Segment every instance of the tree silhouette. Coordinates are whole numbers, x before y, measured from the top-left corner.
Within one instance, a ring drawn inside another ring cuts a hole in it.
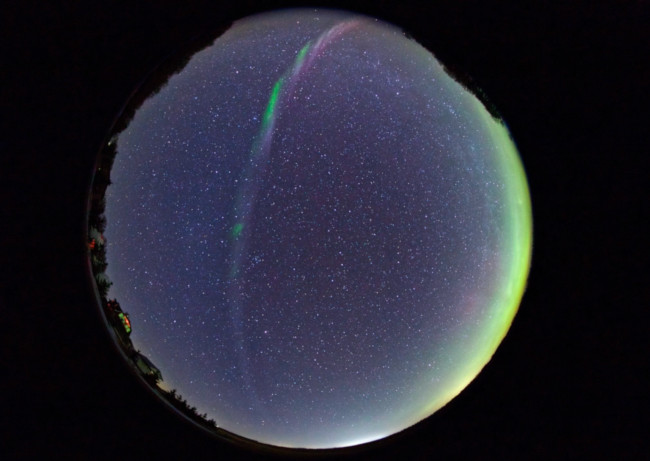
[[[190,406],[185,398],[180,395],[176,389],[173,389],[169,391],[161,391],[161,395],[178,411],[193,421],[212,430],[219,428],[214,420],[215,419],[208,419],[207,412],[200,414],[195,406]]]

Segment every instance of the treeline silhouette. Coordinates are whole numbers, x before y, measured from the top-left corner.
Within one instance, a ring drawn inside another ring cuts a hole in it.
[[[190,405],[177,391],[175,388],[170,391],[165,391],[161,389],[160,392],[164,399],[174,407],[178,411],[193,421],[203,426],[213,430],[218,428],[217,424],[212,418],[208,419],[207,413],[200,414],[195,406]]]
[[[140,85],[122,109],[121,113],[112,129],[112,137],[122,132],[129,124],[137,111],[146,100],[156,95],[167,83],[171,77],[181,72],[195,54],[211,45],[212,43],[232,26],[232,22],[227,22],[207,31],[200,31],[186,43],[171,51],[168,56],[146,75]]]
[[[105,196],[107,188],[111,184],[110,173],[117,152],[114,139],[101,151],[97,161],[88,206],[88,247],[90,254],[91,268],[104,308],[109,288],[113,284],[105,273],[108,266],[106,258],[106,240],[103,235],[106,228],[105,205]]]
[[[106,255],[107,241],[104,235],[107,225],[105,213],[106,203],[106,192],[111,183],[111,172],[117,153],[118,135],[126,129],[142,104],[161,90],[172,76],[182,71],[194,54],[212,44],[216,38],[230,28],[231,22],[222,26],[219,30],[197,36],[189,45],[184,47],[183,53],[174,52],[146,77],[141,85],[124,107],[97,157],[87,210],[88,222],[87,248],[89,253],[92,274],[98,290],[100,304],[106,319],[116,334],[118,345],[133,364],[141,377],[152,389],[181,414],[192,421],[218,435],[232,439],[241,438],[218,427],[217,423],[205,413],[201,413],[173,388],[170,392],[161,388],[162,374],[140,351],[135,348],[130,338],[131,329],[130,320],[116,299],[108,299],[108,292],[113,283],[106,273],[108,263]],[[128,332],[123,319],[125,315],[129,326]],[[149,364],[143,366],[143,360]]]
[[[105,214],[105,197],[107,189],[111,184],[110,173],[117,153],[115,138],[111,138],[98,157],[88,205],[88,233],[87,246],[93,278],[97,287],[101,308],[107,321],[117,336],[117,344],[131,361],[140,375],[151,387],[157,393],[175,409],[192,421],[207,429],[214,431],[218,429],[216,422],[205,413],[201,414],[195,406],[189,404],[185,398],[180,395],[176,389],[169,391],[164,390],[159,386],[163,375],[157,370],[143,371],[137,361],[144,359],[151,363],[140,351],[136,350],[130,338],[131,329],[126,330],[124,318],[125,315],[130,329],[131,328],[128,313],[124,312],[116,299],[108,299],[108,293],[112,283],[106,273],[108,262],[106,256],[107,241],[103,235],[107,224]],[[223,432],[220,428],[217,432]]]

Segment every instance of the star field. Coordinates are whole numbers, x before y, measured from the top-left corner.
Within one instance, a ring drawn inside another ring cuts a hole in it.
[[[524,173],[507,131],[470,92],[454,81],[430,53],[395,28],[371,19],[340,12],[298,10],[266,15],[239,21],[209,47],[200,52],[156,94],[145,101],[117,140],[117,152],[106,201],[108,274],[114,283],[110,292],[131,315],[133,343],[161,369],[167,387],[175,389],[225,429],[265,443],[310,448],[353,445],[383,437],[410,426],[438,409],[464,388],[490,358],[511,323],[522,294],[530,258],[530,205]]]

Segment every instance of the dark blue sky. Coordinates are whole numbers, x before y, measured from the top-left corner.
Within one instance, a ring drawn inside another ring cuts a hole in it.
[[[431,54],[394,28],[367,18],[332,12],[299,11],[264,16],[238,22],[211,46],[200,52],[156,94],[144,102],[117,141],[117,155],[107,196],[108,273],[114,284],[110,292],[131,315],[134,344],[161,369],[166,382],[225,429],[262,442],[290,446],[323,447],[349,445],[380,438],[404,428],[431,414],[466,386],[489,359],[510,324],[521,296],[530,258],[530,204],[523,170],[504,126],[493,119],[477,99],[449,77]]]

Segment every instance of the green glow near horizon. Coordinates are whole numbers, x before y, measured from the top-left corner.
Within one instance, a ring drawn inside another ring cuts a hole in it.
[[[444,393],[433,391],[434,399],[429,401],[419,401],[415,406],[403,411],[403,418],[413,424],[429,416],[444,406],[463,390],[487,364],[506,335],[519,308],[525,289],[532,257],[532,210],[529,190],[524,169],[515,145],[505,125],[491,116],[482,103],[472,96],[475,112],[481,121],[491,143],[490,153],[499,172],[504,186],[500,198],[504,205],[501,220],[498,224],[501,233],[499,238],[500,256],[497,271],[491,289],[486,292],[486,315],[483,325],[467,335],[472,339],[468,342],[457,343],[454,347],[458,354],[473,358],[465,363],[453,361],[455,370],[447,370],[449,375],[445,382],[436,383],[436,389],[447,389]]]

